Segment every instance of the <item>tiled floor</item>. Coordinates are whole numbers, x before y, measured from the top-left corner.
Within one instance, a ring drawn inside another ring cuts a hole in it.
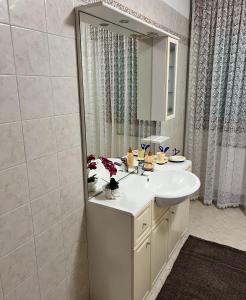
[[[204,205],[199,201],[191,201],[190,208],[190,227],[189,234],[208,240],[223,244],[246,251],[246,217],[242,210],[238,208],[217,209],[214,205],[209,206]],[[152,289],[146,300],[155,300],[171,270],[180,250],[188,237],[187,233],[175,250],[170,260]]]
[[[235,208],[219,209],[212,205],[210,206],[204,205],[199,201],[191,201],[190,210],[190,234],[208,240],[240,249],[246,251],[246,217],[240,208]]]

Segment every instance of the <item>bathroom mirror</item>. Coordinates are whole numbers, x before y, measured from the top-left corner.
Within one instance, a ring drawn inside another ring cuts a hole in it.
[[[118,11],[114,11],[105,4],[101,3],[97,5],[88,5],[77,11],[76,19],[79,78],[79,84],[81,103],[83,150],[84,163],[87,167],[84,173],[85,178],[89,178],[88,186],[89,198],[101,192],[106,183],[110,180],[109,172],[104,167],[100,158],[106,157],[116,164],[117,174],[113,176],[118,182],[130,174],[121,163],[121,158],[126,156],[129,146],[136,155],[138,149],[144,144],[151,144],[151,137],[155,137],[160,134],[160,120],[151,120],[152,100],[152,56],[153,40],[161,31],[136,20]],[[135,167],[138,161],[135,160]]]
[[[94,155],[96,159],[96,164],[88,164],[89,177],[96,175],[96,187],[89,181],[89,195],[93,196],[102,190],[103,185],[110,180],[109,173],[104,167],[101,162],[100,157],[106,157],[115,162],[121,164],[121,157],[126,156],[129,146],[133,150],[137,150],[143,142],[143,138],[155,133],[156,122],[150,122],[151,111],[150,107],[151,97],[149,99],[149,104],[144,107],[138,107],[138,90],[143,86],[144,88],[144,82],[140,81],[141,77],[138,73],[139,67],[138,53],[139,49],[138,44],[140,39],[153,39],[141,36],[120,26],[110,25],[106,22],[80,12],[81,54],[83,81],[83,99],[85,119],[86,136],[87,156]],[[117,173],[114,178],[119,181],[129,174],[123,166],[116,165]],[[144,111],[144,116],[138,116],[138,110]],[[151,65],[149,70],[151,73]]]

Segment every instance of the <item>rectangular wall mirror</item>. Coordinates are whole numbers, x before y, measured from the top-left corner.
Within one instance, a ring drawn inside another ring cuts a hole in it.
[[[82,123],[83,141],[86,147],[87,169],[84,174],[88,181],[88,192],[89,198],[101,192],[110,179],[109,172],[104,167],[100,158],[105,157],[111,160],[117,169],[117,174],[113,177],[118,181],[123,179],[130,173],[121,162],[121,158],[125,156],[130,146],[134,150],[139,149],[142,143],[151,143],[151,137],[159,135],[161,128],[160,120],[152,118],[152,89],[153,39],[157,34],[149,30],[152,28],[145,28],[146,34],[138,31],[139,23],[135,20],[133,28],[129,28],[129,18],[119,18],[116,22],[114,13],[109,18],[110,12],[102,9],[101,14],[97,6],[92,15],[93,6],[89,5],[89,12],[85,9],[77,11],[78,60],[80,73],[79,84],[81,100]],[[170,51],[170,58],[173,52]]]

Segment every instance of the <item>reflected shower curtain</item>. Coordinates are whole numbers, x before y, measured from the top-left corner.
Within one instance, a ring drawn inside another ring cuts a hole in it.
[[[192,18],[191,41],[189,87],[187,121],[186,154],[193,162],[193,170],[201,179],[202,184],[199,195],[206,204],[216,203],[219,208],[234,207],[246,204],[246,0],[192,0]]]
[[[139,146],[139,137],[151,135],[155,129],[155,123],[148,120],[137,120],[137,41],[132,38],[108,31],[108,30],[83,23],[81,23],[81,34],[83,77],[84,97],[88,153],[93,153],[97,155],[105,155],[109,157],[117,157],[125,154],[129,146],[136,148]]]

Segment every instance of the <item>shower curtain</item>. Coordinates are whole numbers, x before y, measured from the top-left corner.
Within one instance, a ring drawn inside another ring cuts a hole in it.
[[[192,14],[189,82],[186,141],[186,155],[193,161],[193,172],[200,177],[202,185],[198,196],[202,198],[205,204],[216,203],[219,208],[234,207],[241,205],[246,206],[246,0],[192,0]]]
[[[120,34],[109,31],[101,27],[96,27],[81,22],[81,35],[83,78],[84,98],[86,125],[87,152],[99,155],[105,155],[109,157],[116,157],[123,156],[127,151],[128,147],[138,148],[141,141],[141,137],[145,137],[155,133],[156,123],[148,120],[137,120],[137,40]]]

